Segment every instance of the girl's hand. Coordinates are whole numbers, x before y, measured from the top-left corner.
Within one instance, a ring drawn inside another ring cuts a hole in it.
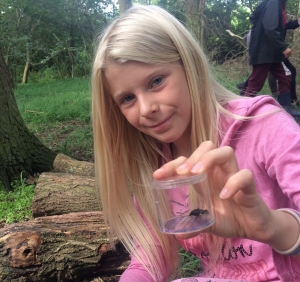
[[[157,179],[163,179],[175,175],[188,175],[206,172],[208,175],[210,186],[215,219],[215,223],[211,226],[201,232],[208,232],[223,237],[234,237],[247,238],[262,242],[268,242],[272,236],[274,228],[272,225],[273,213],[261,198],[257,192],[253,176],[251,172],[245,169],[239,170],[236,158],[233,149],[229,147],[224,147],[216,148],[211,141],[207,141],[202,143],[192,155],[188,158],[180,157],[166,164],[154,172],[153,177]],[[197,236],[200,232],[177,236],[183,239],[185,239]]]

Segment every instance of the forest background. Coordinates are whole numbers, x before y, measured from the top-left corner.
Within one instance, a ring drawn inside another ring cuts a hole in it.
[[[201,43],[211,61],[221,65],[226,61],[243,55],[246,48],[241,39],[230,35],[226,30],[229,30],[238,36],[243,37],[251,27],[249,16],[258,4],[259,0],[141,0],[137,1],[121,0],[117,1],[109,0],[98,1],[90,0],[0,0],[0,41],[2,45],[5,61],[9,68],[10,74],[15,84],[33,82],[52,79],[63,79],[77,77],[88,77],[90,72],[95,40],[107,23],[125,9],[132,4],[153,4],[162,6],[169,11],[191,30]],[[288,19],[297,19],[300,7],[300,0],[289,0],[287,4]],[[293,37],[288,39],[293,42]]]

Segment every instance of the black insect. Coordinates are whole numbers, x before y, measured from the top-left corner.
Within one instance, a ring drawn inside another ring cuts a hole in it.
[[[189,215],[190,216],[200,216],[207,215],[209,214],[208,210],[205,210],[197,208],[197,209],[192,210]]]

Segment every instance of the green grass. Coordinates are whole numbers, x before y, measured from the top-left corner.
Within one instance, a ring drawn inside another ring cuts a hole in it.
[[[21,179],[12,183],[13,190],[10,192],[6,192],[0,188],[0,221],[7,223],[13,223],[19,221],[24,221],[32,218],[31,205],[32,200],[34,193],[34,185],[27,185],[21,175]]]
[[[67,80],[63,80],[49,81],[37,83],[19,84],[14,91],[18,106],[25,123],[30,124],[32,123],[37,124],[47,124],[50,122],[56,122],[76,120],[84,122],[90,121],[90,102],[91,98],[90,91],[90,79],[74,78]]]
[[[90,79],[74,78],[65,80],[53,80],[41,82],[24,84],[19,84],[14,91],[19,110],[28,128],[48,147],[55,152],[62,153],[79,160],[93,161],[93,150],[92,131],[90,115],[91,113],[91,104]]]
[[[202,270],[201,264],[201,260],[199,258],[183,249],[181,249],[180,252],[181,264],[182,266],[181,273],[180,277],[184,278],[185,277],[192,277],[201,272]]]

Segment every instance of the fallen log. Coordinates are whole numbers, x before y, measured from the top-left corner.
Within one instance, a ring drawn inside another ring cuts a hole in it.
[[[15,282],[19,281],[26,282],[37,281],[41,282],[45,281],[50,282],[83,281],[90,277],[97,277],[115,275],[120,275],[127,267],[129,263],[129,255],[119,243],[116,251],[112,251],[108,242],[105,228],[102,217],[102,212],[87,212],[85,213],[74,213],[56,216],[43,217],[37,218],[27,222],[12,224],[0,229],[0,281],[7,282]]]
[[[32,203],[32,207],[33,217],[36,217],[65,214],[75,212],[100,211],[102,208],[96,197],[95,188],[95,178],[93,177],[72,175],[65,173],[42,173],[40,176],[36,186]]]
[[[90,176],[94,176],[94,164],[90,162],[83,161],[79,161],[69,157],[63,154],[58,154],[55,159],[53,165],[53,171],[56,172],[68,173],[73,175]]]

